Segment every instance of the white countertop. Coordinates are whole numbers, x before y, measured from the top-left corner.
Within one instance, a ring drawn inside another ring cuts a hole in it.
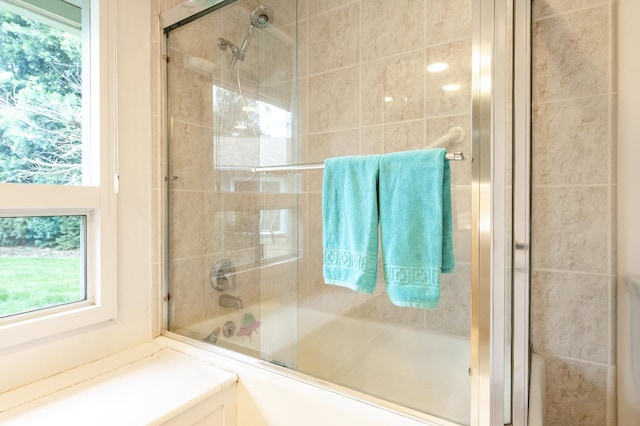
[[[70,425],[121,425],[160,424],[237,382],[237,375],[181,352],[175,347],[171,348],[151,342],[107,358],[97,361],[0,395],[0,423],[15,425],[59,424]]]

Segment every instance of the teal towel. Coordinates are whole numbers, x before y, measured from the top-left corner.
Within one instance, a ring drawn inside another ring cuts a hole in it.
[[[395,305],[419,308],[435,308],[440,298],[440,273],[445,272],[453,272],[454,260],[452,241],[452,221],[449,162],[445,160],[446,149],[439,148],[411,151],[382,155],[379,161],[379,214],[382,248],[383,270],[389,298]]]
[[[378,176],[378,156],[354,156],[332,158],[325,161],[323,184],[323,246],[324,252],[323,275],[326,283],[345,287],[361,292],[372,293],[375,287],[377,269],[378,235],[377,184]]]

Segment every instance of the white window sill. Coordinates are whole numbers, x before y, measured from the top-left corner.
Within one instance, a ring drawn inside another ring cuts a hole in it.
[[[42,424],[93,425],[136,424],[166,424],[183,418],[191,411],[206,408],[210,412],[218,404],[218,417],[226,419],[219,424],[235,424],[235,404],[237,375],[182,353],[175,349],[151,342],[98,361],[68,371],[0,395],[0,424],[25,425]]]

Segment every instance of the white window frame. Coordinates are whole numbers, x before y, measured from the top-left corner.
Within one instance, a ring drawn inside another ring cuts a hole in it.
[[[85,265],[87,298],[83,301],[16,315],[0,320],[0,349],[22,344],[78,329],[117,318],[117,195],[117,143],[116,72],[117,68],[115,35],[116,21],[116,3],[97,0],[83,0],[83,21],[91,24],[83,29],[83,37],[90,40],[88,50],[83,51],[83,59],[89,66],[83,65],[83,93],[88,90],[91,96],[83,98],[83,108],[88,111],[84,99],[89,99],[89,111],[83,123],[83,138],[90,138],[89,149],[99,151],[99,156],[92,156],[91,177],[80,186],[17,184],[0,183],[0,217],[33,216],[86,215],[86,258]],[[16,4],[20,0],[10,0]]]

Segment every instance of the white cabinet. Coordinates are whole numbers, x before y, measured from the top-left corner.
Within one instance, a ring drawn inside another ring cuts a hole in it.
[[[182,426],[186,425],[203,426],[236,426],[236,396],[237,392],[235,384],[234,386],[226,388],[185,411],[177,415],[163,424],[165,426]]]

